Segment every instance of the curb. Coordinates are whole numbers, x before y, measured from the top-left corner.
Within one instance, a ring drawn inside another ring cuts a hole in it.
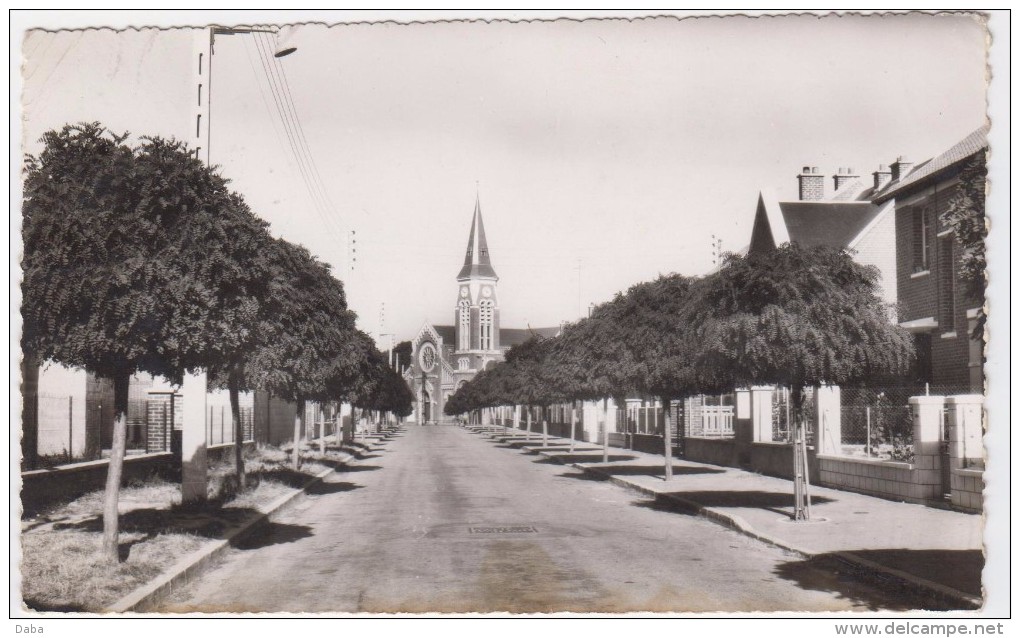
[[[277,516],[285,512],[288,507],[297,503],[306,495],[306,490],[337,470],[334,468],[325,470],[310,479],[301,487],[288,494],[284,494],[269,504],[263,512],[245,522],[222,539],[216,540],[213,544],[198,549],[182,558],[155,579],[139,587],[105,609],[103,613],[121,613],[134,612],[138,613],[171,595],[176,588],[180,588],[198,577],[214,560],[231,547],[233,543],[260,526],[272,521]],[[341,461],[345,465],[358,456],[350,454],[347,459]]]
[[[625,478],[614,476],[599,468],[587,466],[581,463],[563,463],[553,454],[548,453],[539,448],[524,446],[521,450],[582,471],[590,475],[603,477],[613,484],[659,499],[664,498],[704,518],[744,535],[808,559],[817,557],[824,553],[809,550],[756,530],[741,517],[704,506],[694,501],[670,494],[662,494]],[[867,571],[878,573],[914,588],[945,599],[964,608],[980,609],[984,603],[982,599],[955,589],[866,559],[849,552],[840,551],[829,554]]]

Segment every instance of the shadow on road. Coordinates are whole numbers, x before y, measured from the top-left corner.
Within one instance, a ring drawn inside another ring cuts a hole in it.
[[[976,597],[982,597],[981,573],[986,562],[981,550],[957,550],[939,549],[923,550],[901,549],[864,549],[847,552],[862,558],[935,582],[946,584],[953,588]]]
[[[340,473],[352,473],[359,472],[374,471],[382,469],[381,466],[373,465],[362,465],[349,465],[340,467],[337,471]]]
[[[603,457],[591,455],[573,455],[568,454],[564,455],[558,455],[554,458],[544,458],[533,461],[536,463],[559,464],[584,463],[601,463]],[[609,457],[609,462],[621,462],[635,459],[636,457],[628,455],[611,455]],[[608,468],[611,466],[599,466],[604,468]]]
[[[347,482],[327,482],[321,481],[312,485],[305,490],[307,494],[316,496],[333,494],[347,492],[363,488],[363,486]]]
[[[774,573],[780,578],[796,583],[801,589],[834,593],[842,598],[867,607],[870,611],[891,610],[922,610],[941,611],[968,609],[953,600],[887,575],[874,572],[844,560],[834,554],[823,554],[810,559],[785,562],[775,568]],[[856,554],[882,554],[871,559],[886,565],[916,561],[932,564],[944,563],[946,573],[956,564],[974,565],[974,553],[980,561],[980,552],[976,550],[920,550],[893,549],[852,552]],[[961,575],[958,580],[950,579],[956,589],[971,592],[968,588],[974,586],[972,574]],[[977,571],[978,590],[973,595],[980,595],[980,567]]]
[[[673,496],[696,503],[704,507],[756,508],[772,511],[782,516],[791,517],[793,508],[793,495],[779,493],[756,491],[680,491],[659,494],[652,500],[644,500],[633,503],[637,506],[659,511],[688,515],[697,514],[697,509],[690,505],[674,500]],[[815,505],[833,502],[829,498],[815,496],[812,501]]]
[[[230,544],[237,549],[246,550],[258,549],[269,546],[294,542],[314,535],[310,527],[303,525],[286,524],[275,522],[270,522],[249,533],[244,534],[242,538],[232,540]]]

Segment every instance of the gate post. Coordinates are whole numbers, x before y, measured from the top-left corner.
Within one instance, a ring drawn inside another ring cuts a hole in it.
[[[942,462],[941,458],[942,418],[944,396],[915,396],[908,399],[913,421],[913,446],[914,456],[912,476],[913,482],[912,490],[914,498],[931,501],[942,499]]]
[[[205,370],[195,374],[185,373],[181,390],[183,397],[182,468],[182,502],[204,501],[207,497],[207,449],[206,418],[207,382]]]

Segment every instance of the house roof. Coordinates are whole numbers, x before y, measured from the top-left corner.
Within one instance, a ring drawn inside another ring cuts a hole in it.
[[[881,191],[873,196],[873,201],[882,202],[922,184],[929,178],[936,176],[988,147],[987,137],[988,129],[987,125],[978,129],[949,149],[939,155],[918,164],[903,178],[889,184]]]
[[[538,335],[547,338],[555,337],[560,331],[560,327],[546,327],[542,328],[500,328],[500,345],[505,348],[523,343],[533,336]]]
[[[812,201],[780,202],[778,205],[791,242],[807,247],[827,246],[837,248],[845,248],[857,237],[880,212],[882,208],[869,202],[846,202],[826,200]]]
[[[478,277],[497,278],[496,274],[491,264],[480,209],[479,199],[476,194],[476,202],[464,264],[457,277],[458,281]]]

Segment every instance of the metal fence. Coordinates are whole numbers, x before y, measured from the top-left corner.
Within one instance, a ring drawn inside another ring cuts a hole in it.
[[[841,447],[843,455],[909,462],[913,460],[913,419],[908,398],[927,394],[944,396],[966,393],[969,389],[956,386],[918,385],[866,387],[859,388],[841,387],[841,426],[842,438]],[[944,409],[942,440],[948,442],[947,417]]]

